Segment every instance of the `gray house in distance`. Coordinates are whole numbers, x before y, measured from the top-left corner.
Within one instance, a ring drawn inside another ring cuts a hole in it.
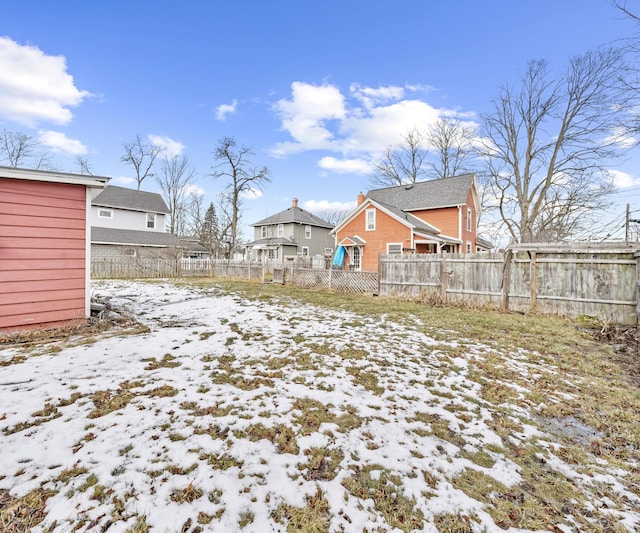
[[[302,257],[329,257],[333,255],[334,238],[329,233],[333,227],[332,224],[299,207],[298,200],[294,197],[291,207],[251,225],[254,229],[254,241],[246,245],[249,259],[257,261],[272,260],[283,262],[287,260]]]
[[[204,247],[198,244],[197,239],[172,234],[165,231],[165,220],[170,211],[160,194],[114,186],[108,186],[92,200],[90,217],[91,229],[91,259],[116,259],[126,257],[175,257],[179,256],[196,257],[208,255]]]

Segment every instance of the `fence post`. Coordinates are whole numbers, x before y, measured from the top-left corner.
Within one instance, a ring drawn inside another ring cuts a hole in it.
[[[530,253],[530,312],[535,312],[536,307],[537,303],[537,279],[536,272],[537,268],[536,261],[537,255],[535,251]]]
[[[636,308],[636,322],[638,322],[638,317],[640,317],[640,252],[636,252],[634,255],[636,259],[636,299],[637,303]]]
[[[509,249],[505,252],[504,258],[502,280],[502,307],[503,311],[509,311],[509,294],[511,278],[511,269],[513,257],[513,251]]]
[[[442,253],[442,268],[441,291],[441,299],[443,303],[446,302],[447,298],[448,279],[449,275],[447,270],[446,253]]]
[[[330,291],[332,288],[332,270],[333,270],[331,266],[329,268],[329,278],[328,287]]]

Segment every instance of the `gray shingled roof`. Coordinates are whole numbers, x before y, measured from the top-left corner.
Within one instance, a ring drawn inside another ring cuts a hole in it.
[[[465,174],[458,176],[421,182],[388,188],[371,190],[367,193],[366,197],[383,204],[396,207],[404,211],[408,211],[462,205],[466,203],[468,194],[474,179],[475,174]]]
[[[108,185],[104,190],[93,199],[92,204],[96,206],[117,208],[148,212],[163,213],[170,213],[170,211],[160,194],[156,193],[143,191]]]
[[[292,206],[287,209],[250,225],[253,226],[263,226],[267,225],[292,223],[332,229],[333,228],[332,224],[296,206]]]
[[[160,247],[179,246],[194,251],[204,251],[205,249],[191,238],[181,238],[173,234],[169,233],[155,231],[131,230],[108,228],[92,226],[91,231],[91,242],[95,244],[108,244],[144,246],[156,246]]]
[[[297,247],[298,243],[283,237],[281,238],[263,238],[255,241],[249,242],[244,246],[267,245],[286,246],[290,246]]]
[[[376,203],[388,210],[398,217],[398,218],[406,220],[409,224],[413,225],[415,229],[421,231],[434,234],[440,232],[440,230],[434,226],[394,206],[386,204],[382,202],[376,201]]]

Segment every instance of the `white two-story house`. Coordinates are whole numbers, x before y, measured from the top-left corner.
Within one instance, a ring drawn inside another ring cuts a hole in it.
[[[197,239],[174,235],[165,231],[165,218],[170,212],[161,195],[157,193],[142,191],[109,185],[91,201],[91,259],[116,259],[126,257],[177,257],[185,255],[193,256],[206,255],[206,250],[197,243]]]

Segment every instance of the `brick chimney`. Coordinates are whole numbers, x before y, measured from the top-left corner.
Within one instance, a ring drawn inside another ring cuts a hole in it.
[[[299,207],[298,206],[298,200],[297,198],[293,198],[292,201],[292,206],[295,208]]]
[[[365,196],[361,191],[358,195],[357,200],[357,204],[358,206],[362,204],[363,203],[365,199]]]

